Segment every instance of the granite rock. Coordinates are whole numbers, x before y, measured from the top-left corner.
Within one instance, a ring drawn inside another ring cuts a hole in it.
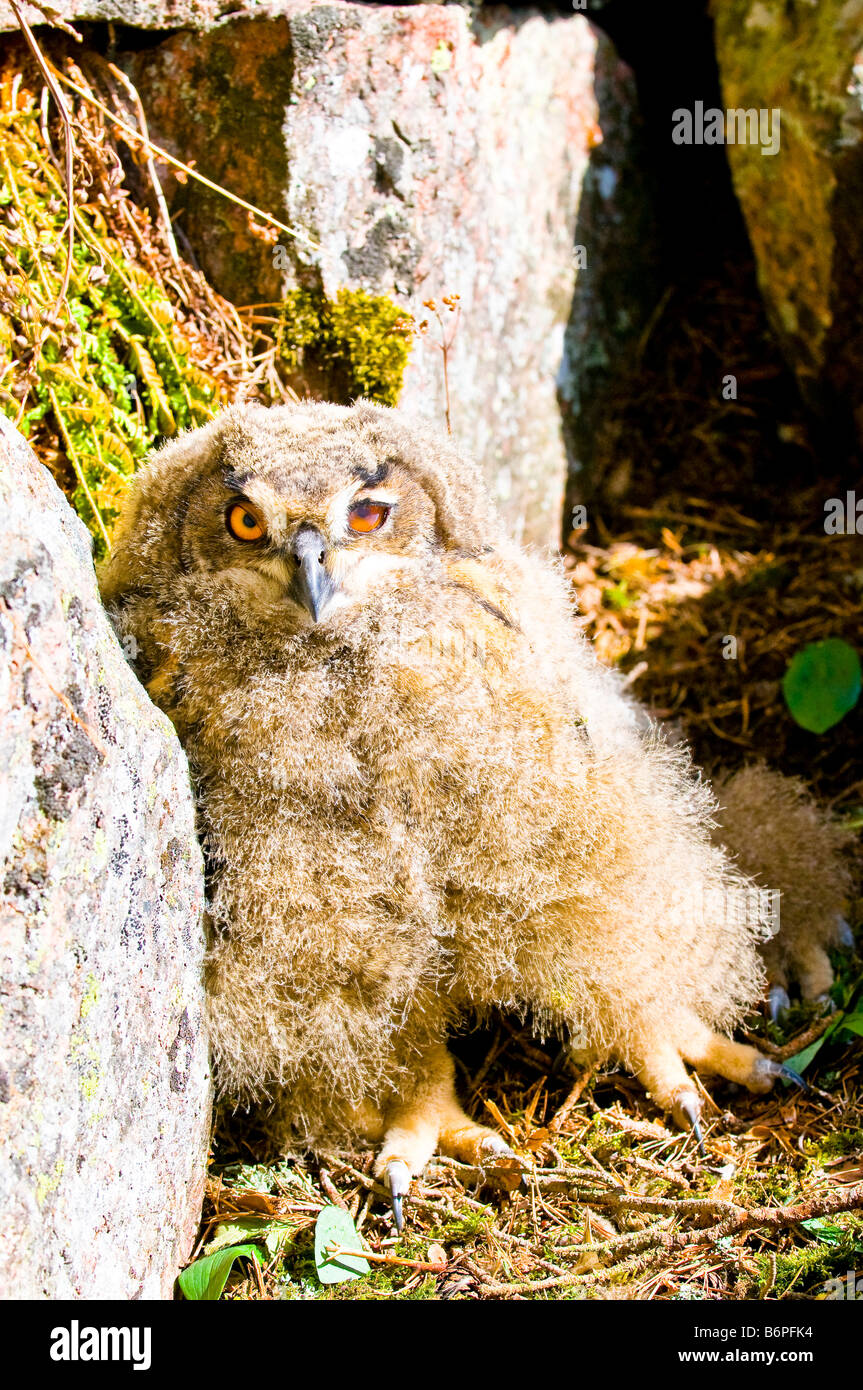
[[[317,285],[333,296],[342,285],[389,296],[430,327],[414,347],[400,403],[443,426],[446,411],[441,339],[452,334],[456,317],[443,309],[444,329],[423,302],[460,295],[460,317],[447,358],[452,428],[461,449],[477,458],[514,533],[527,541],[558,544],[568,461],[589,468],[589,442],[568,417],[601,398],[603,384],[652,307],[645,238],[619,233],[642,189],[636,158],[637,124],[634,82],[607,39],[582,16],[443,5],[382,6],[283,0],[277,16],[225,20],[205,34],[178,33],[123,60],[142,96],[154,140],[294,230],[277,244],[253,216],[190,182],[172,190],[191,248],[217,288],[237,303],[272,303],[289,287]]]
[[[187,763],[167,718],[156,710],[132,673],[99,601],[87,533],[20,434],[0,415],[0,854],[0,1203],[4,1237],[0,1254],[0,1298],[170,1298],[175,1275],[191,1250],[200,1212],[211,1108],[208,1050],[203,1029],[203,877]]]
[[[829,424],[833,449],[863,444],[863,237],[860,210],[863,199],[863,0],[712,0],[717,56],[725,108],[778,114],[778,151],[765,155],[758,140],[727,145],[733,180],[755,254],[760,287],[772,327],[809,407]]]

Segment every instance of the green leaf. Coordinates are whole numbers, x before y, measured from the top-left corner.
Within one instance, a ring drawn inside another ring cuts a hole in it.
[[[179,1287],[185,1298],[191,1301],[217,1301],[220,1297],[234,1262],[239,1257],[246,1257],[260,1263],[257,1249],[254,1245],[244,1244],[224,1249],[196,1261],[181,1272],[178,1278]]]
[[[800,1074],[810,1064],[825,1042],[826,1034],[824,1034],[811,1044],[793,1057],[787,1059],[787,1065]]]
[[[858,1035],[863,1036],[863,1013],[856,1013],[843,1017],[840,1027]]]
[[[289,1223],[262,1216],[247,1215],[235,1217],[232,1221],[220,1224],[213,1237],[204,1248],[204,1254],[209,1255],[227,1247],[246,1241],[255,1240],[263,1241],[268,1253],[272,1257],[280,1253],[283,1248],[292,1241],[296,1227]]]
[[[860,659],[855,649],[841,639],[832,638],[809,644],[794,655],[784,676],[782,686],[786,703],[792,716],[799,725],[808,731],[820,734],[825,732],[841,720],[857,703],[863,682]]]
[[[331,1205],[323,1208],[316,1222],[314,1251],[317,1274],[323,1284],[333,1284],[356,1279],[369,1272],[369,1263],[364,1257],[347,1255],[330,1258],[326,1252],[333,1243],[345,1249],[357,1250],[361,1249],[361,1240],[349,1212]]]
[[[842,1240],[844,1234],[843,1229],[822,1216],[801,1221],[800,1225],[818,1239],[829,1245],[839,1244]]]

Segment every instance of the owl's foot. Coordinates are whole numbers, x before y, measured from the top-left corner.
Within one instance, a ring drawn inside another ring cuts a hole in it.
[[[790,1008],[790,999],[786,988],[780,984],[772,984],[768,991],[768,1010],[771,1021],[775,1023],[779,1023]]]
[[[805,942],[796,952],[789,968],[797,978],[802,998],[831,1009],[835,1008],[829,992],[834,976],[832,965],[825,949],[817,943]],[[769,1017],[774,1023],[780,1022],[791,1006],[788,990],[789,982],[783,969],[774,974],[768,989],[767,1006]],[[845,917],[837,914],[832,944],[838,949],[848,952],[854,952],[856,948],[854,933]]]
[[[398,1126],[391,1127],[385,1137],[384,1146],[375,1163],[374,1173],[389,1189],[394,1222],[399,1233],[404,1228],[404,1200],[409,1194],[412,1178],[421,1174],[436,1149],[437,1133],[433,1127],[422,1122],[422,1117],[417,1115],[417,1122],[413,1127],[404,1115]]]
[[[481,1169],[490,1185],[509,1192],[519,1189],[526,1190],[525,1165],[501,1135],[487,1127],[472,1123],[460,1109],[451,1116],[458,1123],[443,1128],[440,1139],[440,1149],[444,1153],[474,1167]]]
[[[423,1060],[420,1082],[411,1099],[394,1107],[386,1117],[386,1130],[374,1172],[389,1188],[395,1224],[400,1232],[404,1224],[404,1200],[409,1194],[411,1178],[420,1175],[436,1150],[482,1170],[490,1183],[511,1191],[523,1182],[524,1165],[503,1138],[498,1133],[472,1120],[461,1107],[455,1095],[453,1062],[446,1049],[441,1046],[430,1050]]]
[[[754,1047],[736,1042],[711,1030],[693,1015],[683,1020],[670,1039],[667,1035],[643,1047],[641,1064],[636,1068],[637,1075],[658,1105],[671,1112],[676,1123],[682,1128],[691,1130],[697,1140],[700,1154],[705,1155],[701,1129],[701,1102],[688,1077],[684,1063],[742,1085],[754,1093],[763,1094],[771,1090],[777,1078],[787,1081],[805,1091],[810,1090],[806,1082],[789,1066],[764,1056]]]

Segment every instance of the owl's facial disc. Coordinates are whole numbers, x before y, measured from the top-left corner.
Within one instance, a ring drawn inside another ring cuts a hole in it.
[[[280,608],[292,629],[350,623],[352,614],[369,605],[386,604],[394,591],[415,585],[436,544],[434,504],[398,463],[342,455],[341,449],[315,466],[300,455],[236,463],[220,460],[209,481],[190,496],[183,532],[184,565],[190,570],[218,571],[250,616],[271,621]]]

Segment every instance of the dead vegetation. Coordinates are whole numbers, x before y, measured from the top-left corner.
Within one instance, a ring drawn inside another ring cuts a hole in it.
[[[494,1117],[524,1160],[526,1188],[507,1192],[519,1179],[506,1172],[496,1177],[439,1158],[414,1185],[406,1231],[396,1239],[385,1190],[370,1176],[371,1154],[333,1155],[320,1165],[302,1157],[262,1162],[261,1135],[218,1130],[220,1157],[208,1186],[201,1250],[254,1239],[262,1243],[263,1274],[236,1277],[228,1298],[491,1299],[557,1298],[694,1299],[810,1298],[824,1296],[828,1280],[860,1265],[863,1246],[863,1115],[853,1048],[835,1051],[819,1080],[831,1089],[802,1099],[786,1092],[760,1101],[720,1088],[710,1097],[705,1159],[699,1159],[692,1137],[666,1130],[635,1083],[620,1074],[554,1075],[551,1058],[529,1038],[502,1023],[495,1034],[462,1041],[463,1088],[477,1117]],[[312,1254],[313,1225],[323,1205],[346,1205],[371,1252],[391,1257],[362,1279],[324,1290],[317,1282]]]

